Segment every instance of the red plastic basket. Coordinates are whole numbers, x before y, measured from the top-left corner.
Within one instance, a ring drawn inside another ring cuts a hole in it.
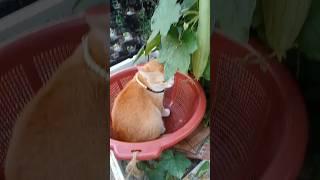
[[[169,107],[171,111],[170,117],[164,119],[166,129],[166,133],[156,140],[138,143],[131,143],[119,141],[114,139],[110,139],[110,148],[114,151],[115,155],[118,159],[132,159],[132,151],[140,151],[137,155],[137,159],[142,160],[149,160],[158,158],[163,150],[174,145],[189,135],[200,123],[204,115],[206,107],[206,99],[204,92],[199,83],[189,76],[180,73],[176,73],[174,86],[166,91],[164,103],[165,107]],[[113,106],[113,102],[115,98],[128,81],[132,79],[137,70],[135,67],[132,67],[112,75],[110,81],[110,111]]]
[[[31,33],[11,43],[4,45],[0,48],[0,179],[4,179],[3,173],[2,169],[13,127],[17,116],[25,105],[33,96],[47,81],[52,74],[65,59],[70,56],[74,49],[78,46],[81,41],[81,37],[88,31],[88,27],[83,17],[81,18],[75,18],[47,26]]]
[[[265,56],[271,52],[265,48],[257,41],[251,41],[251,46],[237,43],[227,38],[220,33],[216,32],[213,36],[211,44],[211,53],[213,53],[213,64],[215,75],[213,82],[214,88],[212,93],[214,101],[213,121],[212,125],[211,142],[213,151],[212,178],[218,180],[261,180],[292,180],[296,179],[303,162],[307,138],[307,128],[306,113],[303,99],[298,89],[297,85],[288,72],[276,59],[262,60],[262,64],[266,71],[260,68],[260,64],[252,63],[243,63],[242,58],[250,54]]]

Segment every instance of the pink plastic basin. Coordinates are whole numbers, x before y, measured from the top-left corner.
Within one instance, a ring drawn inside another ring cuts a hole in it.
[[[155,159],[159,157],[162,151],[176,144],[182,140],[195,130],[202,120],[206,107],[206,98],[203,90],[199,83],[189,76],[181,73],[176,73],[175,78],[175,83],[173,87],[165,92],[165,98],[164,103],[165,107],[169,107],[171,110],[171,116],[163,119],[166,127],[166,133],[156,140],[138,143],[123,142],[110,138],[110,148],[114,151],[115,155],[118,159],[123,159],[128,160],[132,158],[132,151],[140,151],[137,156],[137,159],[142,160],[146,160]],[[137,71],[135,66],[112,75],[110,79],[110,110],[112,110],[113,102],[115,98],[128,81],[130,81]]]

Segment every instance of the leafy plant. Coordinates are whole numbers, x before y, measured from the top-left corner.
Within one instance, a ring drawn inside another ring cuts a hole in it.
[[[266,39],[269,45],[275,52],[279,60],[284,57],[287,51],[288,50],[293,47],[294,43],[300,32],[308,14],[310,5],[311,5],[311,0],[293,0],[289,1],[283,0],[261,0],[262,12],[264,18],[263,20],[264,22]],[[297,13],[297,9],[299,9],[299,13]]]
[[[147,41],[149,36],[150,36],[151,32],[151,27],[150,29],[151,24],[150,23],[150,18],[152,17],[152,13],[150,16],[150,12],[154,12],[154,8],[156,7],[156,1],[150,0],[140,0],[141,5],[142,7],[140,11],[138,13],[138,20],[140,25],[137,31],[139,33],[140,33],[144,41]]]
[[[122,29],[124,25],[124,19],[123,15],[122,15],[119,13],[117,13],[115,17],[115,21],[118,27],[122,27],[118,29]]]
[[[121,32],[125,29],[124,28],[125,21],[123,8],[122,10],[121,5],[117,0],[112,0],[111,3],[112,9],[113,7],[112,14],[112,15],[114,19],[115,24],[113,25],[115,25],[115,29],[116,29]]]
[[[316,40],[312,37],[316,34],[315,25],[316,16],[310,18],[305,22],[311,4],[311,0],[294,0],[290,1],[282,0],[215,0],[213,5],[214,9],[213,12],[216,19],[216,26],[224,33],[231,38],[243,43],[247,43],[251,32],[251,28],[257,30],[258,35],[274,52],[273,54],[277,56],[280,61],[286,54],[288,50],[294,47],[298,36],[303,26],[308,27],[303,29],[300,41],[303,47],[301,48],[304,52],[309,51],[312,56],[317,55],[316,48],[310,46],[305,40],[309,39],[314,42]],[[318,13],[318,8],[311,6],[314,15]],[[318,1],[312,1],[316,7],[318,2]],[[299,9],[299,13],[297,13],[297,9]]]
[[[163,152],[159,160],[157,161],[151,160],[153,161],[147,161],[141,162],[138,164],[138,168],[145,171],[145,172],[147,176],[150,180],[172,180],[181,179],[185,173],[186,169],[191,165],[191,161],[190,160],[186,158],[184,154],[177,152],[172,151],[174,150],[168,150],[164,152]]]
[[[198,170],[196,174],[197,177],[201,177],[208,172],[210,167],[209,166],[209,161],[205,161]]]
[[[158,49],[159,51],[159,61],[164,64],[165,70],[165,78],[168,79],[174,75],[178,71],[185,73],[187,73],[190,69],[197,79],[203,78],[210,79],[209,75],[208,75],[210,63],[208,64],[210,47],[210,1],[206,0],[185,0],[181,1],[173,0],[168,1],[166,0],[160,0],[158,5],[151,19],[151,29],[152,33],[148,39],[147,43],[139,52],[136,58],[136,60],[142,55],[149,55],[153,50]]]
[[[210,120],[211,120],[210,116],[212,112],[211,113],[208,109],[205,113],[203,120],[203,124],[205,127],[209,127],[210,125]]]
[[[213,0],[213,12],[215,16],[216,20],[216,24],[226,35],[235,40],[242,42],[247,42],[249,38],[250,28],[255,8],[256,8],[256,0]]]
[[[210,5],[209,1],[205,0],[201,0],[200,2],[199,0],[199,19],[198,28],[196,33],[198,42],[198,47],[199,47],[193,55],[192,53],[192,64],[193,72],[196,78],[198,79],[202,76],[205,71],[206,67],[210,67],[210,63],[208,63],[208,60],[210,52]],[[206,76],[204,76],[208,79],[210,79],[210,77]]]
[[[140,32],[142,36],[144,41],[147,41],[147,39],[151,32],[150,26],[150,22],[147,18],[145,14],[145,11],[143,10],[138,13],[138,18],[140,26],[137,31],[139,34]]]
[[[319,25],[320,19],[320,1],[316,0],[313,0],[311,6],[310,11],[302,30],[298,38],[299,48],[310,58],[320,61],[320,23]]]

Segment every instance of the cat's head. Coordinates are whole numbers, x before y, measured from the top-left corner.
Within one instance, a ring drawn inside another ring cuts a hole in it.
[[[143,66],[138,67],[139,74],[143,77],[148,86],[154,90],[159,91],[163,90],[164,89],[170,88],[173,86],[174,82],[174,77],[173,77],[167,81],[165,81],[164,70],[163,64],[160,63],[156,60],[151,60]]]

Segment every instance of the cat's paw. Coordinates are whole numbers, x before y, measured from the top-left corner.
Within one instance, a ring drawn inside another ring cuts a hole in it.
[[[166,84],[166,88],[171,88],[174,84],[174,78],[172,78],[168,80]]]
[[[166,108],[165,107],[162,111],[162,117],[166,117],[170,116],[170,109]]]
[[[161,134],[164,134],[166,130],[166,129],[163,125],[161,128],[161,132],[160,130]]]

